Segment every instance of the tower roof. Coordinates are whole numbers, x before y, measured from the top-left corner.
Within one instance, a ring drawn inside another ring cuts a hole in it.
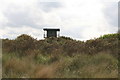
[[[60,31],[60,29],[49,28],[45,28],[42,30],[47,31]]]

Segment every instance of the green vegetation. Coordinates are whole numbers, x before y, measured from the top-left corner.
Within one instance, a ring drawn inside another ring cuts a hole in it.
[[[118,38],[120,41],[120,33],[118,34],[109,34],[101,36],[100,39],[107,39],[119,37]]]
[[[88,40],[85,42],[81,41],[77,41],[72,39],[68,37],[64,37],[64,36],[57,38],[47,38],[43,40],[37,40],[28,35],[24,34],[19,36],[14,40],[4,39],[2,40],[3,48],[3,58],[2,62],[3,66],[3,73],[2,73],[4,78],[52,78],[117,78],[118,76],[118,54],[117,54],[119,50],[118,47],[118,42],[120,41],[119,37],[120,34],[116,33],[117,34],[106,35],[102,36],[99,38],[92,40]]]

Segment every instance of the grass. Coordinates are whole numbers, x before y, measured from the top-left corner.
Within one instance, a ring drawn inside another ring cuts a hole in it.
[[[3,78],[22,78],[20,77],[29,78],[116,78],[118,73],[118,65],[117,67],[118,62],[117,58],[113,57],[111,54],[104,52],[99,53],[94,55],[84,54],[77,54],[72,56],[64,55],[50,55],[52,54],[42,55],[40,54],[36,56],[30,55],[20,57],[14,53],[9,53],[3,54]]]

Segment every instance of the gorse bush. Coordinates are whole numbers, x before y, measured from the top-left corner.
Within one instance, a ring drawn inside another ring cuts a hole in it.
[[[99,39],[107,39],[114,38],[118,38],[120,41],[120,33],[116,33],[118,34],[107,34],[100,37]]]
[[[47,38],[43,40],[37,40],[28,35],[24,34],[20,36],[18,36],[15,40],[3,39],[3,52],[15,52],[21,55],[26,55],[27,53],[27,55],[35,53],[38,54],[36,53],[49,54],[57,53],[61,54],[59,53],[65,54],[72,55],[76,53],[84,53],[93,54],[99,52],[106,51],[110,51],[110,53],[116,56],[117,56],[118,46],[118,42],[120,42],[119,38],[120,34],[116,33],[117,34],[111,34],[105,35],[102,37],[92,40],[88,40],[85,42],[81,41],[77,41],[70,38],[64,37],[63,36],[58,38]]]
[[[35,42],[37,41],[30,36],[24,34],[20,36],[19,36],[15,39],[16,47],[15,45],[16,51],[18,51],[22,53],[31,49],[34,49],[35,47]]]
[[[2,43],[3,43],[3,51],[8,52],[16,52],[21,54],[19,55],[26,55],[24,53],[30,50],[36,49],[35,48],[35,46],[36,42],[35,44],[36,40],[35,39],[30,36],[29,36],[25,34],[19,36],[14,40],[4,39]]]

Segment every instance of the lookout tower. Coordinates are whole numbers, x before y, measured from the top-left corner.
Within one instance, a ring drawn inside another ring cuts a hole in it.
[[[58,37],[60,33],[59,34],[60,30],[61,29],[55,29],[46,28],[42,29],[44,30],[44,38],[54,37]],[[58,34],[57,32],[58,30]]]

